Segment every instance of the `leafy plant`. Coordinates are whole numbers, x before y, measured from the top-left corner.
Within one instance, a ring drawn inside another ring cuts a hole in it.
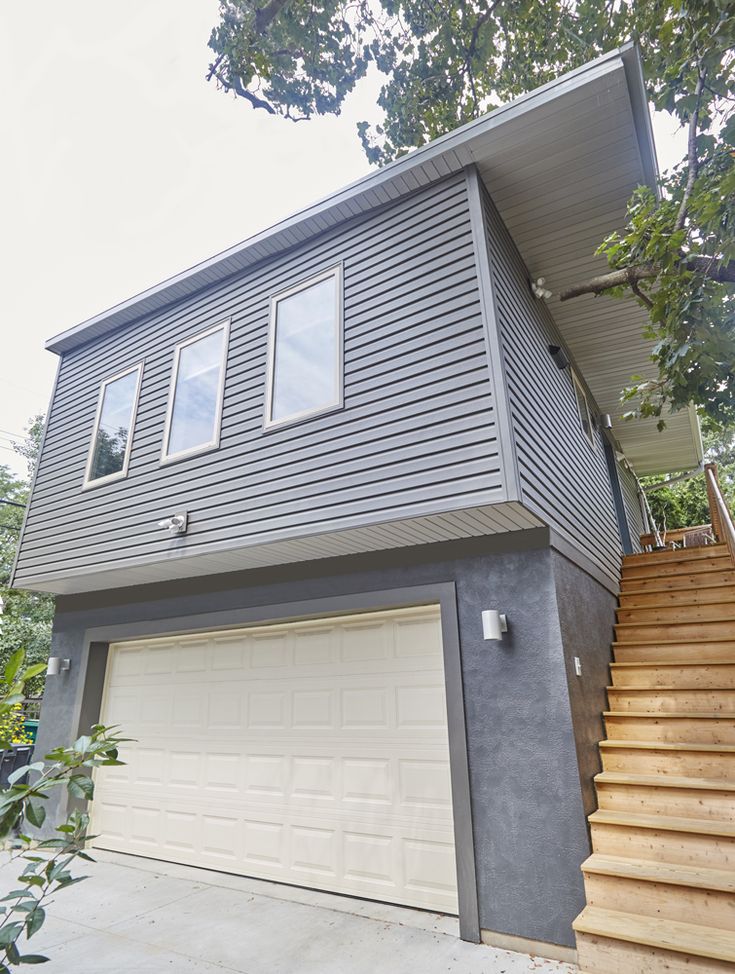
[[[631,295],[646,309],[656,378],[633,377],[624,395],[632,416],[656,417],[663,428],[666,413],[693,404],[721,425],[735,418],[735,59],[735,3],[730,0],[486,0],[471,4],[462,0],[303,0],[220,0],[220,16],[208,42],[214,54],[208,77],[258,109],[300,122],[317,114],[339,114],[345,99],[372,66],[384,77],[375,118],[358,124],[358,134],[370,162],[382,164],[634,38],[642,49],[648,97],[656,109],[672,114],[688,131],[686,158],[661,180],[660,198],[648,187],[638,189],[630,202],[626,227],[600,244],[611,271],[564,290],[559,299],[570,300],[584,294]]]
[[[24,647],[26,663],[43,663],[48,659],[55,600],[50,595],[8,588],[30,489],[30,479],[15,476],[7,466],[0,464],[0,561],[0,597],[3,602],[3,610],[0,616],[0,673],[18,647]],[[24,457],[32,474],[37,459],[43,427],[43,416],[35,416],[27,426],[27,438],[14,444],[16,451]],[[30,680],[26,690],[29,695],[41,696],[44,685],[44,668],[39,668],[38,675]]]
[[[26,730],[24,724],[24,716],[21,703],[12,706],[10,710],[0,716],[0,740],[8,740],[12,744],[18,744],[29,745],[33,743],[33,738]]]
[[[65,790],[71,798],[92,800],[94,793],[94,784],[90,774],[93,767],[119,765],[118,747],[125,740],[117,735],[114,729],[95,724],[88,735],[82,736],[70,747],[54,748],[43,761],[37,761],[17,769],[9,776],[9,787],[0,793],[0,838],[8,851],[9,859],[6,865],[22,865],[16,887],[0,900],[0,974],[8,973],[17,965],[44,963],[48,958],[39,954],[21,953],[20,945],[34,936],[44,924],[49,899],[58,892],[83,880],[85,876],[73,876],[70,870],[76,860],[93,861],[83,848],[88,840],[89,815],[76,809],[55,830],[59,836],[37,840],[21,831],[25,822],[38,829],[43,827],[46,817],[44,803],[54,791]],[[4,670],[5,691],[0,698],[0,728],[6,727],[16,708],[22,701],[25,686],[46,666],[42,662],[25,667],[25,653],[19,649],[11,657]],[[6,730],[4,739],[0,739],[0,748],[8,749],[12,735]]]

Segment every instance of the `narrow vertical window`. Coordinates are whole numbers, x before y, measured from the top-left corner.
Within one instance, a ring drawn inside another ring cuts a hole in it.
[[[582,428],[591,446],[595,447],[595,437],[594,432],[595,428],[593,424],[592,415],[586,393],[579,379],[573,370],[571,373],[578,412]]]
[[[129,462],[133,429],[143,366],[139,364],[103,382],[100,388],[96,418],[88,458],[85,480],[85,486],[94,486],[126,476]]]
[[[175,350],[162,455],[162,463],[174,460],[218,446],[219,442],[224,385],[225,365],[230,322],[225,322],[177,345]]]
[[[334,268],[272,298],[269,339],[265,421],[265,427],[281,425],[341,407],[342,403],[342,295],[341,268]]]

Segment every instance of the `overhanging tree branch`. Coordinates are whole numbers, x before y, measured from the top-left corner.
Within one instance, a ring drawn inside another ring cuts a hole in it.
[[[644,264],[610,272],[590,279],[586,282],[566,289],[559,294],[561,302],[586,294],[598,295],[613,288],[626,286],[635,287],[642,281],[656,278],[662,272],[659,267],[649,264]],[[735,261],[720,263],[716,259],[697,255],[684,259],[679,265],[682,270],[698,272],[719,283],[735,283]]]

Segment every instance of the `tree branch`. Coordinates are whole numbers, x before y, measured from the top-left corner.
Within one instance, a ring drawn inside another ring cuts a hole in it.
[[[270,24],[287,4],[290,0],[271,0],[265,6],[256,10],[255,17],[255,31],[262,35]]]
[[[640,281],[652,279],[659,275],[660,268],[650,263],[617,270],[593,278],[583,283],[566,289],[560,293],[560,300],[565,301],[586,294],[598,295],[615,287],[630,286],[634,291]],[[735,283],[735,260],[722,264],[714,258],[696,255],[685,259],[679,265],[681,269],[698,272],[719,283]]]
[[[681,230],[684,226],[687,214],[689,200],[695,184],[698,173],[698,159],[696,145],[698,124],[702,93],[704,88],[705,80],[705,74],[698,65],[698,79],[695,91],[696,102],[694,110],[690,117],[688,133],[688,170],[687,181],[675,223],[674,227],[675,231]]]

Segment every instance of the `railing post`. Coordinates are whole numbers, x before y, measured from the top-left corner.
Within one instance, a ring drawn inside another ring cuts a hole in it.
[[[723,533],[723,528],[720,516],[719,506],[717,502],[715,486],[718,482],[718,469],[716,463],[707,463],[705,466],[705,482],[711,523],[713,532],[717,540],[721,542],[724,540]]]

